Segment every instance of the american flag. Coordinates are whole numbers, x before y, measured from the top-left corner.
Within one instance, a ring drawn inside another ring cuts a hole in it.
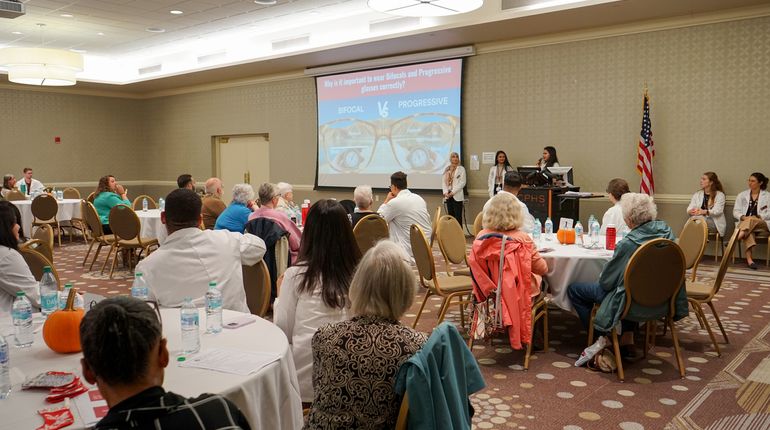
[[[654,195],[653,160],[655,153],[653,138],[651,127],[649,99],[647,92],[645,90],[643,101],[643,112],[642,125],[638,145],[638,160],[637,169],[641,177],[640,191],[645,194]]]

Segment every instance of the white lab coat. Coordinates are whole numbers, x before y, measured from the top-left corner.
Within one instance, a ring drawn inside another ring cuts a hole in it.
[[[12,304],[16,297],[16,291],[24,291],[26,295],[34,307],[39,308],[39,291],[38,284],[21,254],[15,250],[4,246],[0,246],[0,313],[8,313],[10,321],[10,313],[12,309]]]
[[[726,218],[724,214],[725,199],[725,195],[723,192],[717,191],[714,199],[714,203],[713,207],[709,208],[709,217],[713,220],[717,230],[721,236],[724,236],[726,232]],[[700,209],[702,205],[704,196],[704,190],[700,190],[693,194],[690,204],[688,205],[687,212],[693,209]],[[746,209],[744,207],[744,215]]]
[[[209,282],[215,282],[222,293],[223,308],[248,313],[241,266],[255,264],[261,260],[266,250],[265,244],[259,237],[249,234],[236,233],[225,230],[203,230],[193,227],[176,231],[168,236],[161,247],[148,256],[137,265],[136,272],[142,272],[149,286],[150,296],[156,298],[160,306],[168,307],[181,307],[185,297],[190,297],[198,305],[205,303],[205,294],[208,289]]]
[[[385,220],[389,226],[390,240],[394,241],[402,246],[409,256],[413,258],[413,254],[410,239],[410,229],[412,224],[416,224],[422,228],[424,234],[429,238],[431,234],[431,222],[425,201],[419,195],[412,193],[408,188],[400,191],[398,195],[387,203],[381,205],[378,212]]]
[[[616,229],[616,234],[620,233],[622,229],[627,228],[627,226],[623,217],[622,210],[620,204],[620,202],[616,202],[613,206],[608,209],[603,216],[600,232],[601,236],[606,234],[607,226],[612,223]]]
[[[442,174],[442,191],[444,195],[450,191],[454,193],[453,198],[455,201],[462,202],[464,201],[464,194],[463,189],[467,183],[466,171],[463,166],[457,166],[454,176],[451,191],[447,186],[445,178],[445,174]]]
[[[39,193],[43,193],[45,186],[38,180],[32,177],[31,184],[26,191],[26,195],[30,195],[36,192]],[[26,185],[25,179],[23,176],[21,179],[17,180],[16,184],[16,188],[21,192],[21,185],[24,184]]]
[[[494,196],[495,179],[497,174],[496,170],[498,165],[494,164],[490,169],[488,179],[488,190],[490,198]],[[506,172],[513,171],[513,168],[509,166],[506,166],[505,171],[503,175],[502,181],[504,182],[504,177]]]
[[[750,190],[745,190],[737,195],[735,202],[733,213],[734,219],[738,222],[740,221],[740,217],[745,215],[748,208],[750,197]],[[758,200],[757,215],[766,222],[770,221],[770,192],[761,189]]]

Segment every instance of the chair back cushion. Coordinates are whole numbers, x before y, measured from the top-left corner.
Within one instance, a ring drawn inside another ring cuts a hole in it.
[[[68,187],[63,190],[63,198],[66,199],[81,199],[81,195],[77,189],[70,187]]]
[[[433,280],[435,277],[435,271],[434,260],[423,231],[418,225],[412,224],[410,231],[410,241],[413,254],[420,278],[426,280]]]
[[[705,220],[701,218],[690,218],[685,224],[679,238],[678,243],[685,257],[686,269],[691,269],[698,262],[699,262],[705,251],[706,244],[708,239],[708,229]]]
[[[53,271],[53,264],[41,253],[28,247],[23,247],[19,249],[19,251],[26,262],[34,278],[39,282],[42,277],[44,266],[51,266]],[[57,279],[58,281],[58,275],[55,275]]]
[[[474,220],[473,228],[473,232],[474,236],[477,236],[479,232],[483,229],[482,224],[483,216],[483,212],[480,212],[476,217]]]
[[[97,192],[92,192],[88,195],[87,200],[88,202],[93,203],[95,199],[96,193]]]
[[[58,211],[58,203],[55,198],[47,194],[41,194],[32,201],[31,208],[32,213],[35,219],[46,221],[54,219]]]
[[[716,294],[719,290],[726,274],[727,270],[732,262],[732,258],[735,247],[738,243],[737,236],[739,230],[735,229],[722,255],[722,259],[714,283],[712,294]]]
[[[437,232],[437,237],[440,249],[442,254],[447,261],[453,264],[460,264],[466,262],[466,245],[465,236],[461,226],[454,217],[447,215],[439,217]]]
[[[31,239],[37,239],[44,243],[48,248],[49,252],[52,254],[54,243],[54,237],[53,228],[49,225],[41,225],[35,229]],[[48,253],[43,252],[43,254],[47,256],[53,262],[53,258],[48,256]]]
[[[266,314],[270,304],[271,290],[271,281],[267,266],[263,260],[251,266],[242,265],[243,281],[248,308],[252,314],[262,317]]]
[[[388,239],[389,235],[389,231],[387,223],[382,217],[377,214],[371,214],[362,218],[356,225],[353,231],[357,243],[362,256],[379,241],[384,239]]]
[[[115,206],[110,210],[109,219],[110,228],[115,236],[121,240],[131,240],[139,236],[141,229],[141,224],[139,219],[135,212],[131,208],[126,205],[121,204]]]
[[[98,239],[104,235],[102,225],[99,218],[98,214],[92,202],[85,200],[81,200],[81,212],[83,215],[86,223],[92,234],[94,238]]]
[[[673,299],[684,283],[685,259],[680,247],[671,240],[660,238],[648,241],[639,247],[631,257],[625,271],[625,280],[626,298],[631,296],[632,300],[626,300],[624,315],[628,310],[632,302],[640,306],[654,308],[670,302],[673,307]]]
[[[26,200],[26,196],[24,194],[17,190],[12,190],[6,194],[6,200],[11,201],[13,201]]]

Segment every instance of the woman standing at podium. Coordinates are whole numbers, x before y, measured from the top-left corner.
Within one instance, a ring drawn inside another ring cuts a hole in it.
[[[540,169],[542,171],[549,167],[559,167],[558,159],[555,147],[551,146],[546,146],[543,151],[542,158],[538,159],[537,165]]]
[[[488,180],[488,185],[489,197],[491,198],[503,189],[504,178],[506,173],[514,170],[511,166],[504,151],[498,150],[495,156],[496,164],[490,168]]]
[[[447,213],[455,218],[461,226],[463,225],[462,218],[464,199],[463,189],[466,184],[466,172],[464,168],[460,163],[459,153],[453,152],[450,155],[450,163],[445,169],[442,181],[442,189]]]

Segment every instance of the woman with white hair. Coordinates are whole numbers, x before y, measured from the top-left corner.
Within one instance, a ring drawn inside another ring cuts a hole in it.
[[[373,203],[373,192],[371,186],[365,185],[360,185],[354,189],[354,197],[353,199],[356,205],[355,211],[351,216],[352,227],[355,228],[356,224],[365,216],[378,213],[371,210],[371,207]]]
[[[605,265],[597,283],[576,283],[569,286],[568,295],[583,325],[587,329],[590,322],[590,317],[594,304],[602,304],[594,317],[594,326],[599,335],[605,335],[617,324],[625,303],[625,293],[624,278],[626,267],[632,255],[645,242],[659,238],[676,239],[670,228],[663,220],[656,220],[658,210],[651,196],[638,193],[625,193],[620,199],[620,205],[624,220],[630,231],[624,238],[617,243],[612,259]],[[637,357],[633,343],[633,332],[636,328],[636,322],[623,320],[622,325],[622,333],[620,341],[621,356],[632,359]],[[677,297],[675,321],[687,315],[686,288],[681,288]]]
[[[242,233],[244,232],[245,225],[248,221],[249,216],[255,208],[254,201],[254,190],[250,184],[236,184],[233,188],[233,197],[230,204],[220,215],[216,221],[214,230],[228,230],[233,232]]]
[[[296,223],[296,220],[301,217],[301,209],[293,200],[293,187],[289,183],[283,182],[278,182],[275,186],[277,194],[279,198],[278,202],[275,208],[277,210],[285,213],[289,219]]]
[[[482,219],[483,230],[479,233],[473,243],[469,258],[469,265],[473,274],[474,292],[477,301],[484,301],[497,289],[500,266],[501,252],[504,256],[503,271],[501,290],[503,323],[508,329],[509,342],[513,349],[521,349],[523,344],[532,343],[531,314],[532,297],[537,297],[541,291],[540,287],[542,276],[548,272],[547,262],[540,256],[534,243],[527,233],[521,229],[525,221],[525,215],[516,197],[509,193],[497,193],[489,202]]]
[[[395,378],[400,366],[419,350],[427,340],[427,336],[401,324],[399,320],[413,303],[415,282],[412,270],[406,262],[407,256],[400,246],[390,241],[380,241],[364,255],[352,280],[349,291],[352,319],[320,327],[312,338],[314,399],[305,429],[336,428],[344,429],[353,428],[394,428],[399,411],[401,400],[394,391]]]

